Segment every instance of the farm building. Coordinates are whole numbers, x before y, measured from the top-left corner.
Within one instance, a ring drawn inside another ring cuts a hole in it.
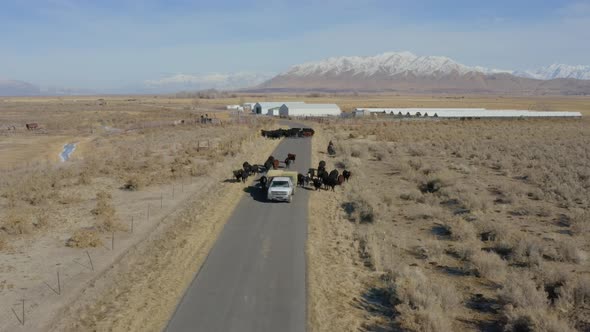
[[[290,104],[285,104],[280,107],[279,114],[282,117],[302,117],[309,116],[307,117],[320,116],[340,116],[342,113],[341,109],[335,104],[296,104],[288,103]]]
[[[244,108],[242,106],[238,105],[227,105],[226,108],[227,110],[231,110],[244,111]]]
[[[517,118],[560,117],[581,117],[581,113],[577,112],[545,112],[522,110],[490,110],[482,108],[356,108],[353,112],[354,117],[359,117],[373,115],[377,116],[384,115],[406,117],[427,117],[450,118]]]
[[[285,104],[289,105],[294,104],[304,104],[304,102],[297,101],[295,102],[257,102],[252,108],[252,112],[256,114],[268,115],[270,109],[279,108],[283,105]]]

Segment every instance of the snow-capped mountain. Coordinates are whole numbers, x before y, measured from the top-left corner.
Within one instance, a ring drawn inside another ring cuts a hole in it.
[[[155,80],[149,80],[144,82],[145,89],[161,92],[165,92],[185,90],[194,90],[211,89],[228,90],[254,86],[260,84],[274,75],[268,74],[253,73],[243,72],[238,73],[224,74],[216,73],[201,75],[178,74]]]
[[[540,69],[528,71],[515,71],[513,75],[524,77],[537,79],[544,80],[548,80],[560,78],[570,78],[582,80],[590,80],[590,66],[586,65],[579,65],[575,66],[563,64],[554,64],[549,66],[540,68]]]
[[[349,73],[353,75],[372,76],[378,74],[384,74],[392,76],[402,74],[411,74],[419,77],[448,75],[453,73],[462,75],[471,72],[478,72],[486,74],[505,73],[511,73],[507,70],[490,69],[482,67],[470,67],[459,63],[447,57],[439,56],[417,56],[409,52],[389,52],[374,56],[362,57],[358,56],[342,57],[336,57],[330,58],[316,62],[311,62],[294,66],[283,75],[307,76],[312,75],[336,75],[344,73]]]
[[[261,84],[254,91],[346,91],[432,93],[482,93],[505,94],[549,94],[590,95],[590,81],[570,79],[556,79],[542,80],[530,74],[518,74],[511,70],[492,69],[478,66],[471,67],[442,56],[417,56],[409,52],[389,52],[374,56],[360,57],[361,56],[335,57],[294,66],[287,71]],[[557,71],[565,76],[566,70]]]

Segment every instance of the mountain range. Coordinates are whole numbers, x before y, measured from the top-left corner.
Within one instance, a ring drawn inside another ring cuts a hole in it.
[[[517,71],[466,66],[447,57],[437,56],[417,56],[409,52],[389,52],[373,56],[361,57],[357,56],[328,58],[320,61],[297,65],[258,86],[255,90],[262,91],[338,91],[385,92],[466,93],[539,94],[590,95],[590,66],[553,65],[533,71]]]
[[[34,96],[40,94],[40,88],[33,84],[26,82],[15,80],[0,79],[0,96]]]
[[[182,91],[194,91],[210,89],[260,92],[319,91],[396,92],[425,93],[472,93],[590,95],[590,66],[555,64],[535,70],[522,71],[490,68],[465,65],[443,56],[417,56],[409,52],[388,52],[374,56],[364,56],[334,57],[293,66],[288,70],[278,75],[245,72],[198,74],[175,74],[107,90],[48,87],[41,88],[34,84],[16,80],[0,79],[0,96],[58,95],[115,93],[142,94],[172,93]]]

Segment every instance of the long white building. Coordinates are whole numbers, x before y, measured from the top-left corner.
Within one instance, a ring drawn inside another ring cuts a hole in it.
[[[306,103],[297,104],[289,103],[281,106],[279,110],[279,115],[282,117],[315,117],[336,116],[340,116],[342,113],[341,109],[335,104],[304,104]]]
[[[490,110],[482,108],[357,108],[353,111],[354,117],[365,116],[375,114],[414,117],[427,117],[450,118],[528,118],[551,117],[581,117],[581,112],[561,112],[517,110]]]

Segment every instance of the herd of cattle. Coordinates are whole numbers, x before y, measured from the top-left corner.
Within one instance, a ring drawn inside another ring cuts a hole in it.
[[[307,175],[298,174],[298,186],[308,186],[311,182],[314,188],[318,190],[322,188],[326,190],[330,189],[330,187],[333,192],[335,190],[335,186],[341,185],[346,181],[348,181],[352,174],[349,170],[343,170],[341,175],[337,169],[332,170],[328,173],[325,167],[326,165],[325,161],[320,161],[317,169],[310,168]]]
[[[249,162],[244,162],[241,169],[233,171],[233,174],[237,181],[246,182],[249,176],[261,173],[265,173],[271,169],[275,169],[275,170],[280,168],[281,161],[272,156],[269,156],[263,165],[253,164],[252,166]],[[296,156],[295,154],[288,153],[286,158],[282,161],[287,169],[290,167],[291,163],[295,162]]]
[[[335,169],[329,172],[326,169],[326,161],[320,161],[317,169],[310,168],[306,175],[299,173],[297,177],[297,185],[301,187],[308,187],[311,183],[316,190],[324,189],[326,190],[330,189],[334,191],[336,186],[341,185],[351,177],[352,173],[347,170],[343,170],[342,173]],[[265,174],[268,170],[280,168],[280,160],[270,156],[263,165],[256,164],[252,165],[247,162],[244,162],[241,169],[232,172],[237,182],[241,182],[245,183],[250,176],[258,174]],[[289,154],[284,162],[287,169],[292,162],[295,162],[296,154]],[[266,176],[262,175],[258,180],[262,188],[265,189],[268,181]]]
[[[261,132],[262,137],[273,139],[280,139],[284,137],[288,138],[303,137],[309,137],[313,136],[315,132],[312,128],[291,128],[289,129],[263,130]]]

